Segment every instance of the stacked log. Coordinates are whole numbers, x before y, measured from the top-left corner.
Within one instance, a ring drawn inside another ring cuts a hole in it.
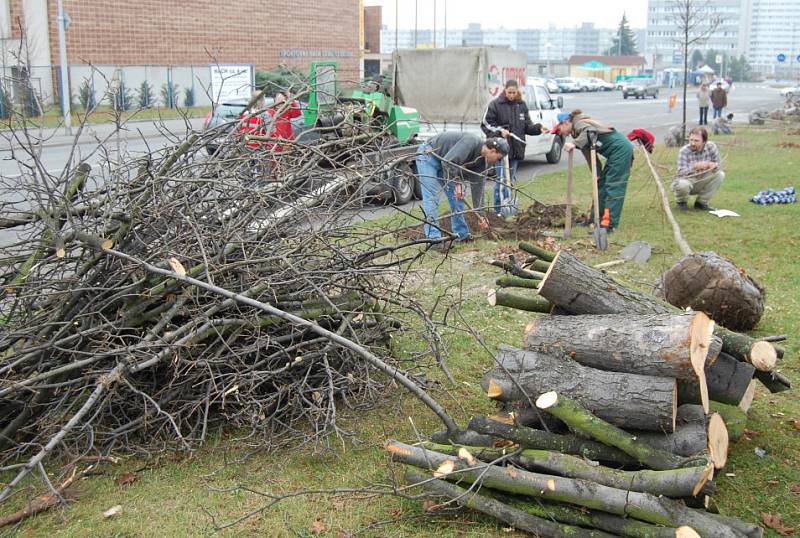
[[[503,412],[494,416],[473,416],[465,433],[433,435],[434,441],[413,446],[390,440],[385,446],[395,460],[423,470],[409,470],[406,477],[429,494],[487,514],[509,525],[545,536],[727,536],[763,536],[761,527],[713,513],[714,473],[726,466],[730,442],[741,438],[759,371],[768,375],[777,386],[783,382],[774,372],[778,353],[772,344],[723,329],[702,312],[681,311],[648,294],[628,288],[564,252],[553,255],[524,244],[524,251],[549,264],[541,277],[524,276],[531,264],[496,264],[515,274],[498,282],[504,289],[490,297],[491,304],[530,311],[551,304],[551,315],[538,316],[525,327],[521,349],[501,344],[493,367],[485,373],[481,385],[488,397],[502,404]]]

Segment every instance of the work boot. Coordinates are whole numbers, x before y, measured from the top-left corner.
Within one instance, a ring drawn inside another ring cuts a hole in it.
[[[446,253],[450,250],[452,243],[450,240],[440,242],[431,244],[430,249],[436,252],[442,253]]]
[[[677,209],[680,211],[688,211],[688,206],[687,202],[677,202]]]
[[[698,210],[707,211],[712,211],[716,209],[710,206],[706,203],[699,201],[695,201],[694,205],[694,209]]]

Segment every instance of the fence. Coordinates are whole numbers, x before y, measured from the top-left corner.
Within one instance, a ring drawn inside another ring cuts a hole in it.
[[[211,75],[209,65],[181,66],[138,65],[96,65],[74,64],[69,66],[71,102],[76,107],[99,105],[117,105],[125,108],[187,106],[211,106],[212,100],[210,95]],[[29,112],[32,100],[41,107],[60,103],[60,67],[56,65],[26,67],[14,66],[0,66],[0,114],[3,107],[11,105]]]

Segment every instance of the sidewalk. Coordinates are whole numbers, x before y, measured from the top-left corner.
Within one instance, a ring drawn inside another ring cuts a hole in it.
[[[164,120],[130,120],[121,126],[120,133],[120,139],[125,140],[148,138],[160,136],[162,132],[167,131],[177,134],[184,134],[188,128],[197,131],[202,130],[203,118],[192,118],[188,120],[190,127],[187,127],[186,120],[179,118]],[[42,147],[59,147],[72,146],[75,142],[80,126],[73,124],[72,135],[66,135],[64,127],[54,128],[30,129],[31,136],[40,139]],[[116,126],[112,123],[86,124],[80,133],[77,145],[96,143],[96,139],[103,139],[113,135]],[[0,151],[9,151],[18,144],[13,138],[11,129],[0,130]]]

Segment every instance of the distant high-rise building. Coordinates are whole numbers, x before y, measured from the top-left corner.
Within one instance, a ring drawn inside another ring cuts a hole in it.
[[[584,55],[596,55],[600,49],[600,34],[599,30],[595,28],[593,23],[588,23],[584,22],[580,27],[576,29],[575,36],[575,54]]]
[[[797,57],[800,53],[800,0],[743,0],[745,14],[742,22],[743,30],[744,53],[755,72],[793,77],[800,69],[800,62]],[[777,58],[780,53],[786,57],[785,62],[778,62]]]

